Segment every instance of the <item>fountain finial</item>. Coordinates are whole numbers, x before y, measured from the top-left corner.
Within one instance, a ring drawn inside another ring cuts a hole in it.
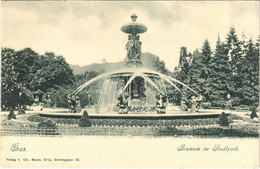
[[[131,15],[131,18],[133,22],[135,22],[137,18],[137,15],[135,13]]]

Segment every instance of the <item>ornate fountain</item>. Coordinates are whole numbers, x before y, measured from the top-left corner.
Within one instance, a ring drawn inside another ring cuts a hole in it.
[[[107,73],[103,74],[92,79],[88,81],[75,90],[74,92],[70,94],[70,98],[74,97],[87,86],[98,80],[105,79],[101,90],[98,103],[98,107],[100,108],[99,112],[117,112],[120,114],[126,114],[129,112],[133,113],[156,112],[160,114],[166,113],[166,108],[168,104],[168,93],[166,86],[170,86],[174,88],[182,94],[182,91],[175,85],[177,84],[181,85],[195,93],[196,95],[200,95],[183,83],[169,76],[150,70],[143,68],[141,60],[142,54],[141,49],[142,43],[139,34],[147,32],[147,27],[140,23],[136,22],[137,17],[134,13],[131,17],[132,21],[131,23],[126,24],[121,27],[121,31],[128,34],[128,40],[126,45],[127,55],[126,67],[120,70]]]

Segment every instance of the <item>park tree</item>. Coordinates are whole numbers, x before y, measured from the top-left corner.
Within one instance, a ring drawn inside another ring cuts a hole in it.
[[[178,80],[183,81],[181,82],[186,82],[187,80],[190,69],[190,65],[188,64],[190,64],[191,54],[189,53],[188,52],[186,47],[181,47],[180,52],[180,56],[178,68],[179,71],[177,76]]]
[[[45,104],[52,107],[59,107],[68,108],[68,95],[73,92],[73,89],[74,91],[73,85],[65,85],[61,86],[56,87],[58,88],[53,88],[47,93],[49,93],[51,102],[49,104]]]
[[[1,98],[2,104],[2,108],[13,109],[18,106],[19,107],[26,108],[26,105],[31,105],[33,102],[33,96],[28,85],[31,79],[34,77],[31,71],[31,67],[36,59],[37,54],[35,52],[28,48],[25,49],[17,52],[15,50],[7,48],[3,48],[2,51],[2,70],[1,74],[2,80],[2,100]]]
[[[259,38],[255,45],[252,40],[247,40],[245,35],[242,36],[241,41],[237,38],[235,27],[231,27],[226,37],[226,42],[221,42],[219,36],[214,53],[211,50],[209,42],[205,40],[201,52],[197,48],[192,54],[188,54],[186,47],[181,47],[179,65],[174,70],[174,77],[188,85],[203,96],[204,96],[204,101],[208,102],[214,107],[228,107],[242,105],[247,105],[251,107],[256,107],[259,103],[258,99],[259,97]],[[184,89],[185,97],[191,98],[192,93]]]
[[[53,53],[47,52],[43,55],[39,55],[30,48],[26,48],[22,50],[16,51],[12,49],[6,48],[2,48],[1,56],[2,56],[1,78],[1,83],[2,99],[1,97],[2,108],[14,109],[16,107],[31,105],[33,102],[33,97],[32,92],[39,91],[46,93],[46,92],[53,91],[52,89],[58,89],[60,86],[73,84],[74,76],[71,69],[62,56],[57,56]]]
[[[36,52],[29,48],[25,48],[16,52],[17,58],[14,62],[14,71],[18,73],[17,82],[18,80],[19,85],[27,89],[32,90],[30,83],[35,77],[35,73],[38,68],[37,60],[39,57],[39,56]]]
[[[202,83],[202,79],[200,79],[200,73],[201,73],[200,69],[203,65],[202,61],[201,61],[202,59],[200,51],[197,48],[193,53],[193,57],[192,62],[190,68],[190,72],[189,76],[190,80],[190,87],[194,89],[195,91],[200,92],[201,92],[201,88],[200,84]]]
[[[229,82],[231,78],[232,73],[229,64],[227,53],[228,51],[225,44],[221,42],[219,36],[218,38],[214,54],[209,64],[210,71],[210,75],[208,80],[207,85],[209,89],[209,101],[213,107],[225,107],[226,105],[226,101],[228,101],[228,97],[230,89],[230,85]]]
[[[229,82],[231,87],[230,93],[232,100],[233,100],[232,105],[236,106],[240,104],[240,94],[238,89],[241,87],[241,81],[240,76],[242,53],[243,53],[241,49],[241,41],[238,39],[235,28],[232,26],[229,31],[226,38],[226,46],[228,50],[228,54],[229,66],[232,71],[232,73],[231,78]]]
[[[31,88],[35,91],[40,90],[43,92],[51,91],[49,90],[53,89],[58,88],[58,86],[67,85],[69,85],[73,83],[74,77],[73,73],[71,69],[68,64],[62,56],[57,56],[53,53],[51,52],[47,52],[43,55],[39,56],[37,64],[38,68],[35,72],[35,77],[30,83]]]
[[[94,71],[87,71],[83,74],[80,74],[76,75],[72,84],[68,85],[57,86],[59,87],[57,88],[52,88],[50,92],[50,97],[52,101],[50,106],[59,107],[68,107],[68,96],[76,90],[79,86],[99,75],[99,73]],[[93,104],[98,102],[98,100],[100,93],[102,85],[99,85],[102,83],[98,83],[101,81],[97,81],[84,88],[78,93],[76,95],[79,97],[81,105],[82,108],[87,106],[88,105],[93,105]]]
[[[18,72],[15,72],[15,69],[14,64],[17,57],[15,50],[8,48],[3,48],[1,52],[1,65],[2,63],[1,70],[1,103],[2,109],[14,109],[15,107],[18,103],[18,98],[20,90],[19,89],[19,85],[17,80],[18,74]]]
[[[179,63],[177,67],[176,66],[173,73],[173,77],[182,82],[188,85],[190,85],[190,76],[191,68],[192,54],[189,52],[188,52],[187,48],[183,46],[183,47],[180,48],[180,54]],[[171,88],[169,93],[170,99],[170,101],[178,104],[180,103],[182,96],[177,90],[173,90]],[[175,84],[176,86],[182,90],[185,94],[186,96],[188,91],[181,85]]]
[[[207,39],[204,42],[202,49],[202,55],[201,53],[202,59],[202,64],[203,62],[201,69],[201,77],[203,80],[204,81],[202,86],[201,91],[202,96],[204,96],[205,100],[209,100],[209,92],[210,92],[208,83],[209,85],[210,78],[209,78],[211,70],[209,64],[210,66],[211,56],[212,58],[212,53],[210,45]]]
[[[181,49],[180,56],[181,56],[178,67],[175,68],[174,71],[173,75],[176,79],[181,81],[199,93],[201,92],[200,78],[201,72],[199,68],[197,67],[201,67],[203,66],[201,52],[197,49],[191,54],[190,52],[188,53],[185,47]],[[174,91],[175,95],[173,95],[174,99],[173,98],[174,102],[180,104],[181,99],[190,99],[193,95],[194,97],[194,93],[189,90],[181,85],[176,84],[176,86],[183,90],[182,91],[183,95],[182,95],[178,92]]]
[[[31,83],[32,87],[33,85],[33,90],[35,91],[39,90],[50,95],[50,99],[51,101],[50,106],[59,107],[67,107],[68,105],[68,95],[72,92],[74,88],[73,84],[75,80],[75,78],[71,69],[68,64],[62,56],[58,56],[51,52],[46,52],[45,54],[40,56],[38,62],[38,69],[36,72],[36,77]]]
[[[208,40],[205,40],[203,44],[203,46],[201,52],[198,49],[193,53],[191,65],[190,69],[189,74],[190,87],[192,88],[203,96],[205,101],[207,101],[209,98],[209,89],[208,85],[210,69],[209,65],[210,63],[212,52]]]
[[[99,97],[102,87],[101,83],[102,85],[103,80],[98,80],[100,81],[96,81],[91,84],[83,89],[83,90],[78,93],[78,95],[80,99],[81,105],[82,107],[89,106],[99,103],[98,102]],[[99,73],[94,71],[86,71],[84,74],[80,75],[77,76],[77,78],[76,85],[74,89],[75,89],[85,82],[90,80],[94,78],[99,75]]]
[[[141,59],[142,63],[143,61],[143,66],[152,70],[154,70],[164,74],[168,74],[172,73],[165,67],[165,62],[161,60],[160,59],[159,57],[153,54],[149,53],[143,53]]]
[[[259,47],[255,45],[254,44],[252,40],[251,39],[247,42],[243,42],[244,50],[243,57],[241,57],[239,67],[239,75],[238,73],[239,80],[238,91],[240,100],[240,104],[251,106],[257,106],[254,104],[258,104],[259,78]]]

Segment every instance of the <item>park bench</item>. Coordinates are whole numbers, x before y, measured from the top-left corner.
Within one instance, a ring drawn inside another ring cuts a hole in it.
[[[240,108],[240,111],[250,111],[250,108]]]
[[[237,107],[236,110],[240,112],[246,111],[250,111],[250,108],[245,106],[239,106],[241,107]]]

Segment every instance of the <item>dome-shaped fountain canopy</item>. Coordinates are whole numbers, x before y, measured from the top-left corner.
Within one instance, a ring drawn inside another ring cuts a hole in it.
[[[147,31],[147,27],[143,24],[136,22],[136,18],[137,18],[136,14],[134,14],[130,17],[132,18],[132,22],[124,25],[121,27],[121,31],[128,34],[135,35],[143,33]]]

